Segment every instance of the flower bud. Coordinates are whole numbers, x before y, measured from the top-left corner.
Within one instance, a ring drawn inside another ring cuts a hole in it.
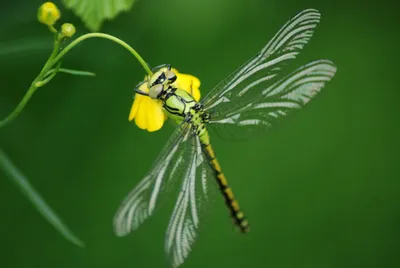
[[[74,25],[70,23],[64,23],[61,27],[61,31],[60,33],[62,37],[66,37],[70,38],[71,37],[75,34],[76,30]]]
[[[55,4],[51,2],[47,2],[43,4],[39,8],[37,16],[38,20],[38,21],[44,24],[49,26],[53,26],[60,17],[60,12]]]

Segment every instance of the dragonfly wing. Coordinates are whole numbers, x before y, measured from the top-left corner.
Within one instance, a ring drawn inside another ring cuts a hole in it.
[[[209,110],[212,114],[214,107],[218,106],[231,105],[231,102],[234,102],[236,97],[239,96],[243,99],[253,93],[258,93],[257,88],[262,87],[267,83],[272,84],[271,80],[273,81],[284,66],[298,55],[304,46],[311,38],[315,28],[320,20],[320,13],[314,9],[308,9],[299,13],[286,23],[263,49],[253,58],[220,83],[206,95],[202,102],[204,109]]]
[[[170,185],[176,181],[182,168],[186,164],[185,157],[187,150],[188,140],[185,139],[190,131],[190,125],[186,123],[182,123],[174,132],[158,157],[149,173],[144,177],[122,202],[114,218],[114,231],[118,236],[122,236],[126,235],[130,232],[135,230],[151,215],[158,204],[162,203],[160,200],[168,194]]]
[[[222,110],[215,116],[210,121],[212,128],[218,131],[223,135],[229,134],[240,139],[251,136],[250,134],[257,134],[273,125],[274,122],[280,118],[287,115],[292,111],[297,110],[303,107],[314,97],[319,93],[326,83],[332,79],[336,71],[336,67],[331,61],[325,60],[317,60],[303,66],[269,86],[259,90],[259,94],[253,100],[238,107],[233,106],[228,109]]]
[[[182,264],[188,255],[197,236],[200,218],[206,214],[205,210],[206,204],[210,203],[208,194],[207,181],[214,178],[214,174],[205,155],[203,154],[201,144],[197,135],[194,140],[193,138],[190,156],[186,171],[183,175],[183,181],[179,195],[172,215],[169,223],[165,241],[165,251],[173,266],[177,267]],[[214,191],[217,187],[212,187]]]

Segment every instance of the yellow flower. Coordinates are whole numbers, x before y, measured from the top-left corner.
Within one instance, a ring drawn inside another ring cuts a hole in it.
[[[55,4],[51,2],[47,2],[43,4],[42,4],[39,9],[38,12],[37,17],[39,21],[40,22],[49,26],[53,26],[60,17],[61,16],[60,12]]]
[[[148,131],[153,132],[159,130],[163,126],[164,122],[167,118],[163,111],[162,105],[162,101],[158,100],[151,99],[150,97],[136,94],[129,116],[129,121],[135,120],[136,125],[140,128]],[[173,70],[177,76],[177,79],[174,84],[176,87],[186,91],[191,94],[196,101],[200,101],[200,81],[197,77],[187,74],[179,73],[176,69],[172,68],[172,72]],[[147,83],[143,83],[139,88],[142,92],[148,93],[149,91]]]

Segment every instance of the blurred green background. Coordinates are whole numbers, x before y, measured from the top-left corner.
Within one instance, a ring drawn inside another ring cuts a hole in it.
[[[231,142],[212,137],[215,149],[226,174],[252,226],[252,231],[247,235],[238,234],[232,225],[222,199],[216,198],[214,206],[184,267],[344,267],[400,267],[399,150],[399,88],[398,84],[399,10],[395,1],[327,1],[235,0],[169,1],[141,0],[134,4],[132,11],[104,24],[102,31],[120,37],[138,50],[151,65],[170,63],[183,72],[194,74],[201,79],[203,95],[218,82],[261,49],[282,25],[297,12],[310,7],[320,9],[322,20],[312,40],[298,59],[298,65],[321,57],[333,60],[338,66],[336,77],[308,107],[287,119],[264,136],[247,142]],[[19,118],[0,131],[0,145],[72,230],[88,244],[86,249],[78,248],[64,240],[42,217],[12,183],[0,171],[0,267],[167,267],[163,251],[164,235],[171,210],[162,209],[136,232],[125,238],[118,238],[112,232],[112,218],[121,201],[148,170],[174,128],[168,123],[160,132],[146,133],[127,120],[132,100],[132,88],[145,75],[140,66],[124,49],[109,41],[92,39],[82,44],[67,56],[63,66],[96,72],[96,77],[77,77],[60,74],[47,86],[38,91]],[[45,27],[36,22],[36,9],[43,2],[14,0],[0,3],[0,117],[5,117],[19,101],[51,51],[52,39]],[[74,22],[80,35],[86,31],[78,18],[56,1],[62,10],[63,20]]]

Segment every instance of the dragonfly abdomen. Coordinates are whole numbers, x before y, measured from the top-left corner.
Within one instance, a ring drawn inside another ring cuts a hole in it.
[[[230,211],[235,223],[240,229],[243,233],[247,233],[249,230],[249,226],[248,222],[240,208],[239,204],[234,195],[232,189],[228,185],[227,181],[223,173],[219,163],[211,146],[210,143],[202,143],[202,147],[210,162],[211,166],[215,172],[215,176],[221,192],[223,194],[226,203]]]

